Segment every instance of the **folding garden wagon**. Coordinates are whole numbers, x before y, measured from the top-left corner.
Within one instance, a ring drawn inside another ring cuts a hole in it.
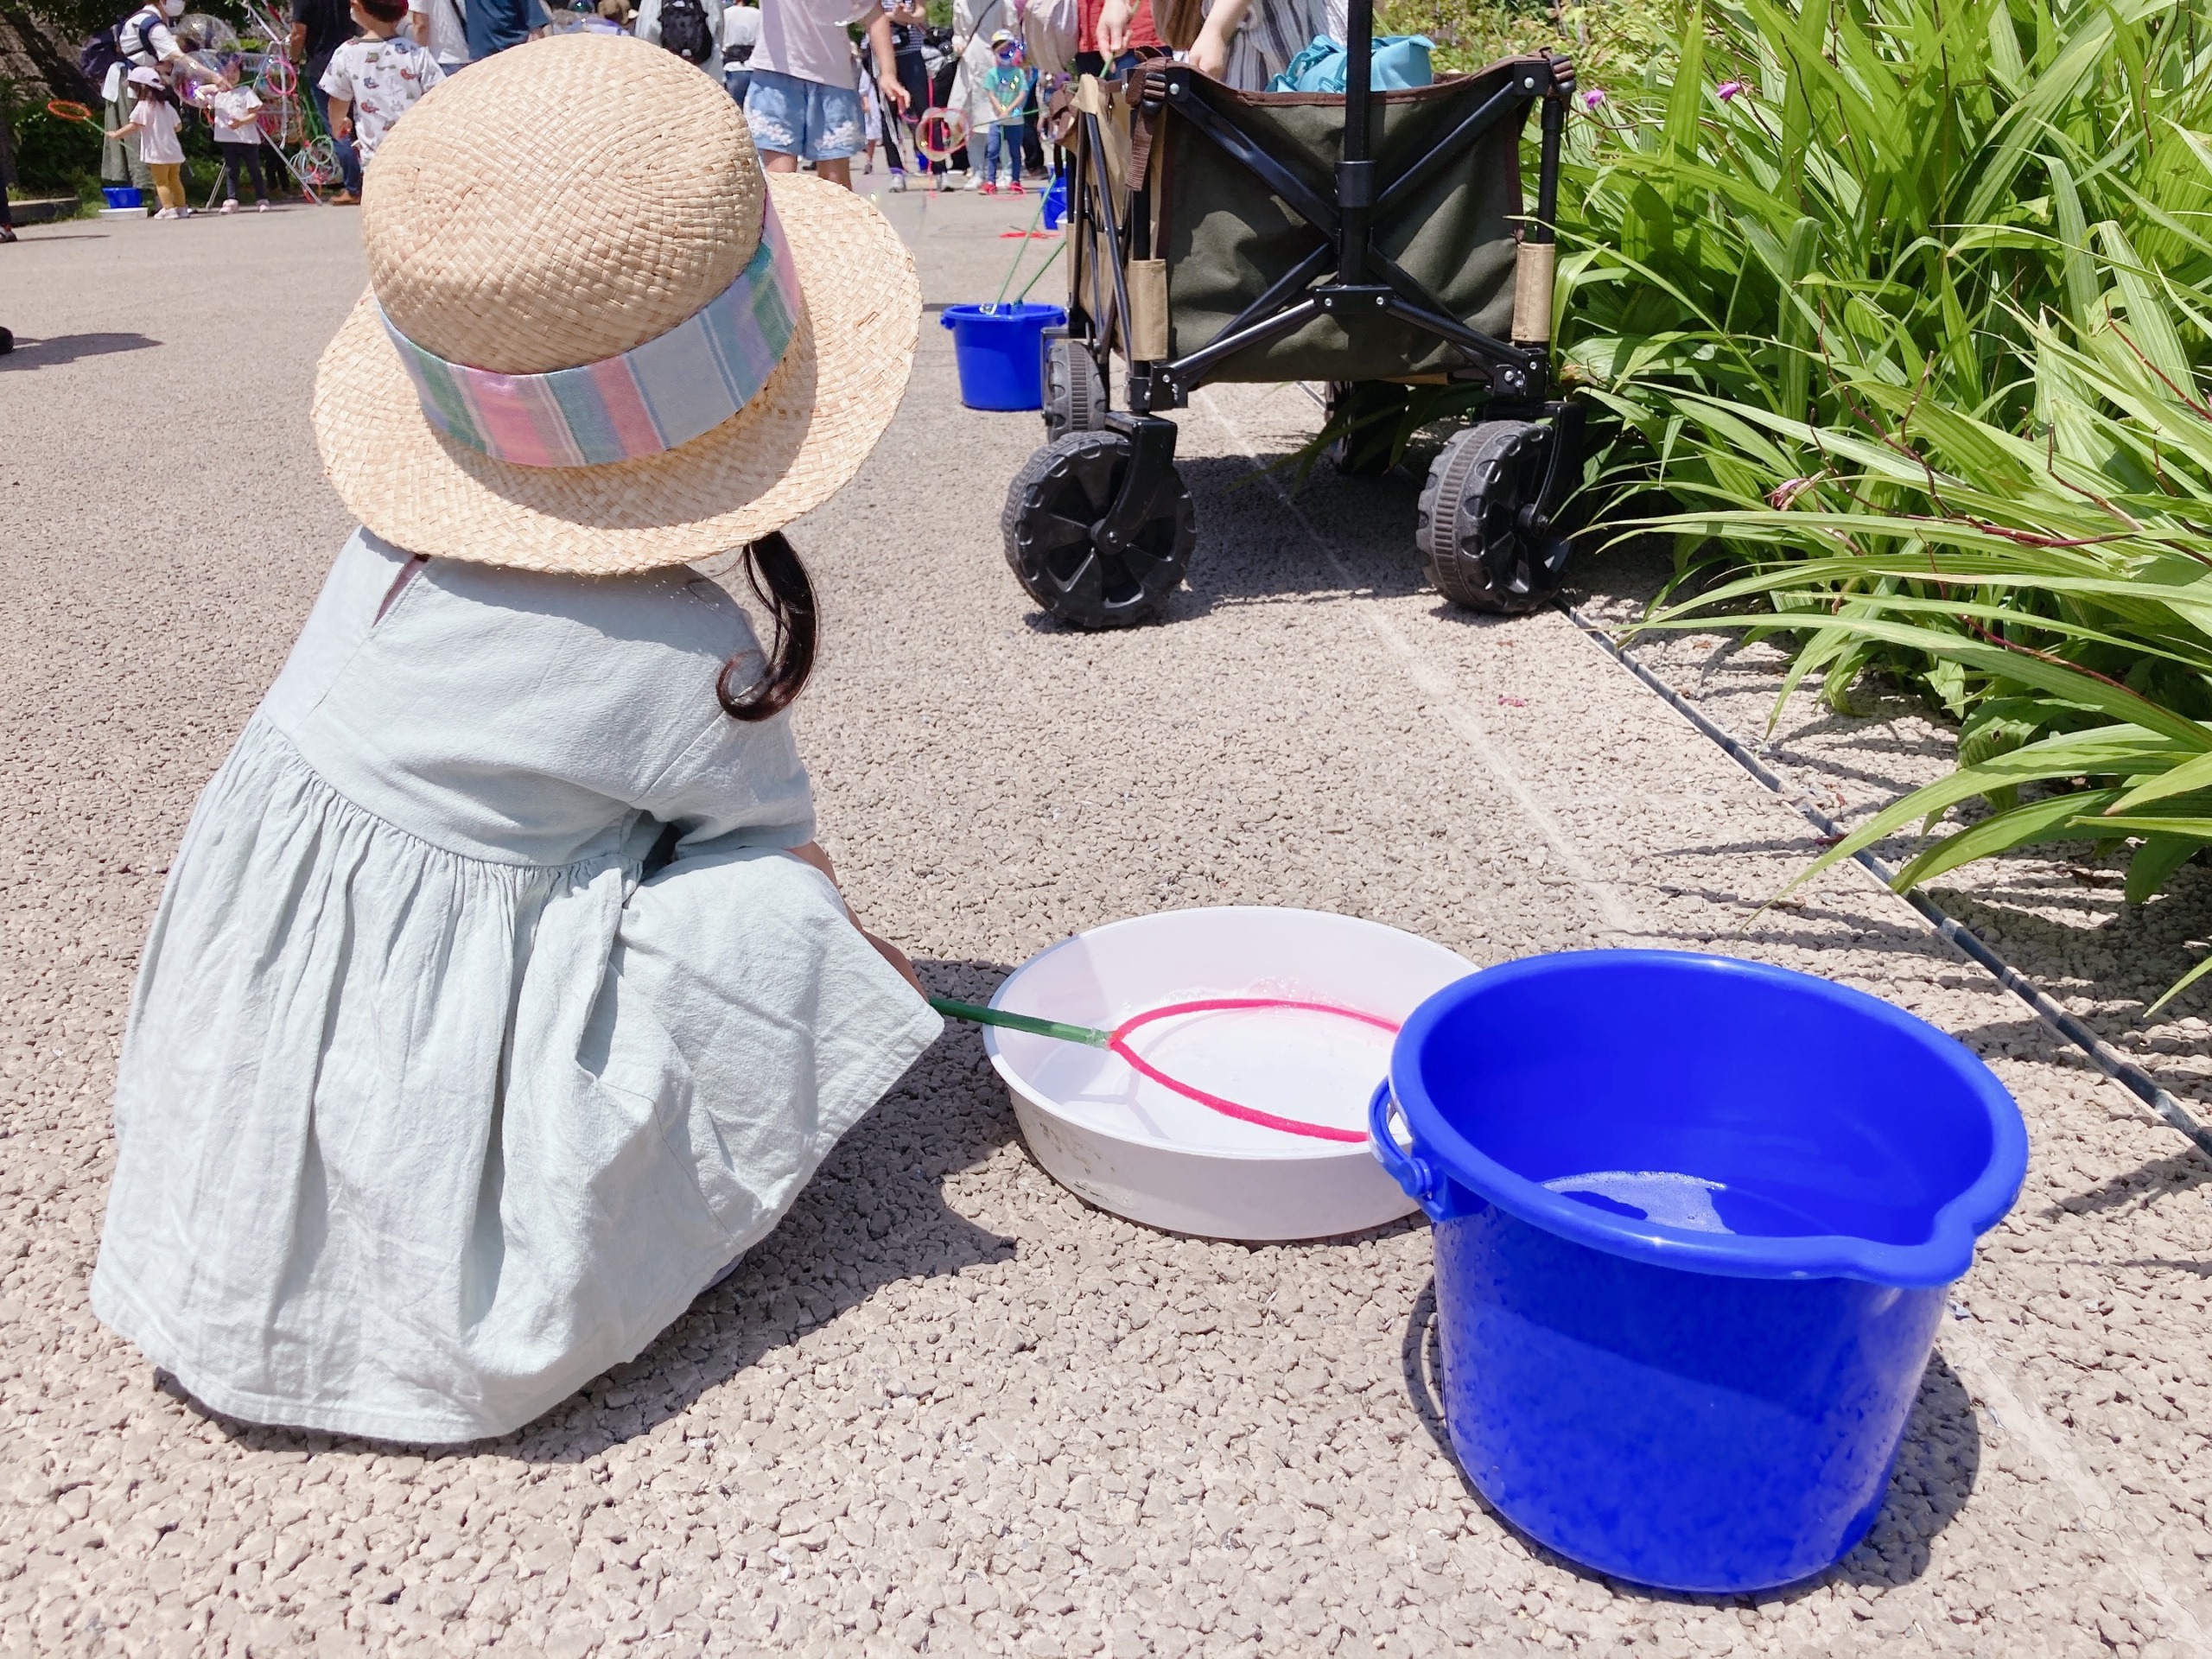
[[[1417,536],[1435,586],[1457,604],[1498,612],[1530,609],[1559,585],[1567,547],[1552,521],[1578,462],[1580,409],[1552,396],[1549,340],[1558,164],[1573,67],[1550,53],[1505,61],[1411,91],[1370,89],[1372,0],[1353,0],[1345,95],[1239,92],[1170,60],[1145,62],[1118,83],[1084,78],[1070,91],[1069,324],[1044,340],[1046,443],[1013,480],[1002,520],[1007,560],[1026,590],[1055,618],[1090,629],[1154,619],[1183,575],[1196,540],[1195,510],[1174,465],[1176,424],[1160,416],[1211,381],[1325,382],[1338,436],[1331,456],[1345,471],[1382,470],[1414,386],[1465,384],[1479,399],[1477,422],[1453,435],[1429,471]],[[1524,219],[1518,142],[1530,105],[1542,105],[1536,212]],[[1113,407],[1108,374],[1114,356],[1127,365],[1122,407]]]

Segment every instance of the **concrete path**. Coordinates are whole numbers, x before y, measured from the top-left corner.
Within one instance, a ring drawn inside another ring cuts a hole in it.
[[[964,411],[933,320],[902,412],[862,478],[792,534],[824,594],[827,659],[798,717],[830,842],[858,910],[912,950],[938,988],[971,995],[1066,932],[1138,911],[1213,902],[1309,904],[1413,928],[1484,963],[1546,949],[1644,941],[1732,951],[1816,970],[1893,998],[1972,1043],[2018,1094],[2036,1140],[2028,1191],[1955,1297],[1882,1518],[1867,1542],[1825,1579],[1758,1600],[1660,1597],[1586,1575],[1516,1536],[1476,1499],[1446,1451],[1437,1409],[1427,1233],[1412,1225],[1324,1244],[1249,1248],[1161,1236],[1084,1207],[1031,1162],[972,1030],[950,1033],[839,1150],[779,1230],[647,1351],[518,1435],[453,1454],[267,1431],[209,1417],[92,1319],[84,1300],[106,1190],[108,1093],[137,950],[190,804],[280,662],[347,523],[318,474],[304,418],[314,358],[362,282],[354,219],[335,209],[223,221],[35,231],[0,254],[0,316],[26,343],[0,366],[0,689],[13,715],[1,765],[0,1493],[0,1652],[709,1652],[1302,1655],[1438,1652],[2211,1655],[2212,1171],[1856,870],[1836,872],[1787,909],[1754,912],[1809,855],[1808,829],[1554,614],[1503,624],[1453,613],[1416,579],[1410,485],[1318,478],[1294,500],[1277,462],[1319,423],[1299,387],[1215,389],[1182,422],[1203,550],[1168,626],[1092,638],[1046,626],[1006,573],[995,528],[1006,481],[1039,438],[1034,418]],[[1024,204],[886,199],[921,257],[929,302],[989,297]]]

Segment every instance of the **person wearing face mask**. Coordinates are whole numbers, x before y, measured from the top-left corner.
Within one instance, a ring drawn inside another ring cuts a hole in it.
[[[150,0],[118,25],[118,43],[127,67],[158,69],[170,84],[175,85],[180,75],[190,80],[217,79],[213,73],[188,56],[168,24],[183,15],[187,0]]]
[[[131,119],[140,97],[128,79],[132,69],[143,68],[159,71],[164,81],[188,93],[194,80],[213,78],[208,71],[188,57],[168,24],[186,11],[186,0],[150,0],[115,25],[116,58],[109,68],[99,91],[105,107],[105,130],[132,134],[124,139],[108,138],[104,149],[101,171],[104,182],[118,184],[128,181],[149,193],[155,188],[155,179],[141,156],[137,129]]]

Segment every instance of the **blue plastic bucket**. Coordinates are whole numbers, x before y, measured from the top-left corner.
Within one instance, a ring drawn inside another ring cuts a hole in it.
[[[1059,307],[1031,302],[1009,302],[995,306],[952,305],[942,315],[943,326],[952,330],[963,403],[970,408],[997,410],[1034,410],[1041,408],[1043,390],[1040,340],[1045,329],[1065,325],[1067,314]]]
[[[1463,1468],[1505,1517],[1564,1555],[1618,1578],[1684,1592],[1737,1592],[1782,1585],[1824,1570],[1851,1549],[1876,1518],[1950,1284],[1969,1268],[1974,1240],[2008,1211],[2025,1173],[2026,1133],[2011,1097],[1986,1065],[1943,1033],[1878,999],[1808,976],[1728,957],[1611,950],[1533,957],[1470,976],[1425,1001],[1403,1027],[1371,1113],[1376,1155],[1432,1217],[1446,1420]]]
[[[140,188],[134,186],[103,186],[102,189],[106,207],[113,209],[143,208],[143,198]]]

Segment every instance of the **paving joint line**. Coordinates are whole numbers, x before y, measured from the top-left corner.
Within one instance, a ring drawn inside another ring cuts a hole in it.
[[[2120,1546],[2113,1553],[2144,1596],[2170,1616],[2193,1652],[2202,1655],[2209,1652],[2202,1626],[2156,1563],[2157,1542],[2137,1524],[2132,1510],[2114,1500],[2097,1475],[2082,1463],[2063,1432],[2054,1426],[2034,1402],[2006,1379],[2002,1363],[1975,1332],[1963,1328],[1942,1332],[1937,1338],[1948,1358],[1989,1410],[2001,1434],[2014,1432],[2072,1498],[2088,1530]]]
[[[1369,606],[1357,611],[1364,625],[1422,694],[1434,702],[1466,747],[1473,752],[1560,859],[1568,874],[1596,908],[1606,931],[1618,936],[1640,937],[1645,932],[1634,910],[1615,887],[1606,881],[1535,792],[1449,682],[1388,619]],[[1226,430],[1257,476],[1262,477],[1328,562],[1347,590],[1357,591],[1359,585],[1328,537],[1322,534],[1272,471],[1259,464],[1257,454],[1240,426],[1206,391],[1198,393],[1206,414]]]

